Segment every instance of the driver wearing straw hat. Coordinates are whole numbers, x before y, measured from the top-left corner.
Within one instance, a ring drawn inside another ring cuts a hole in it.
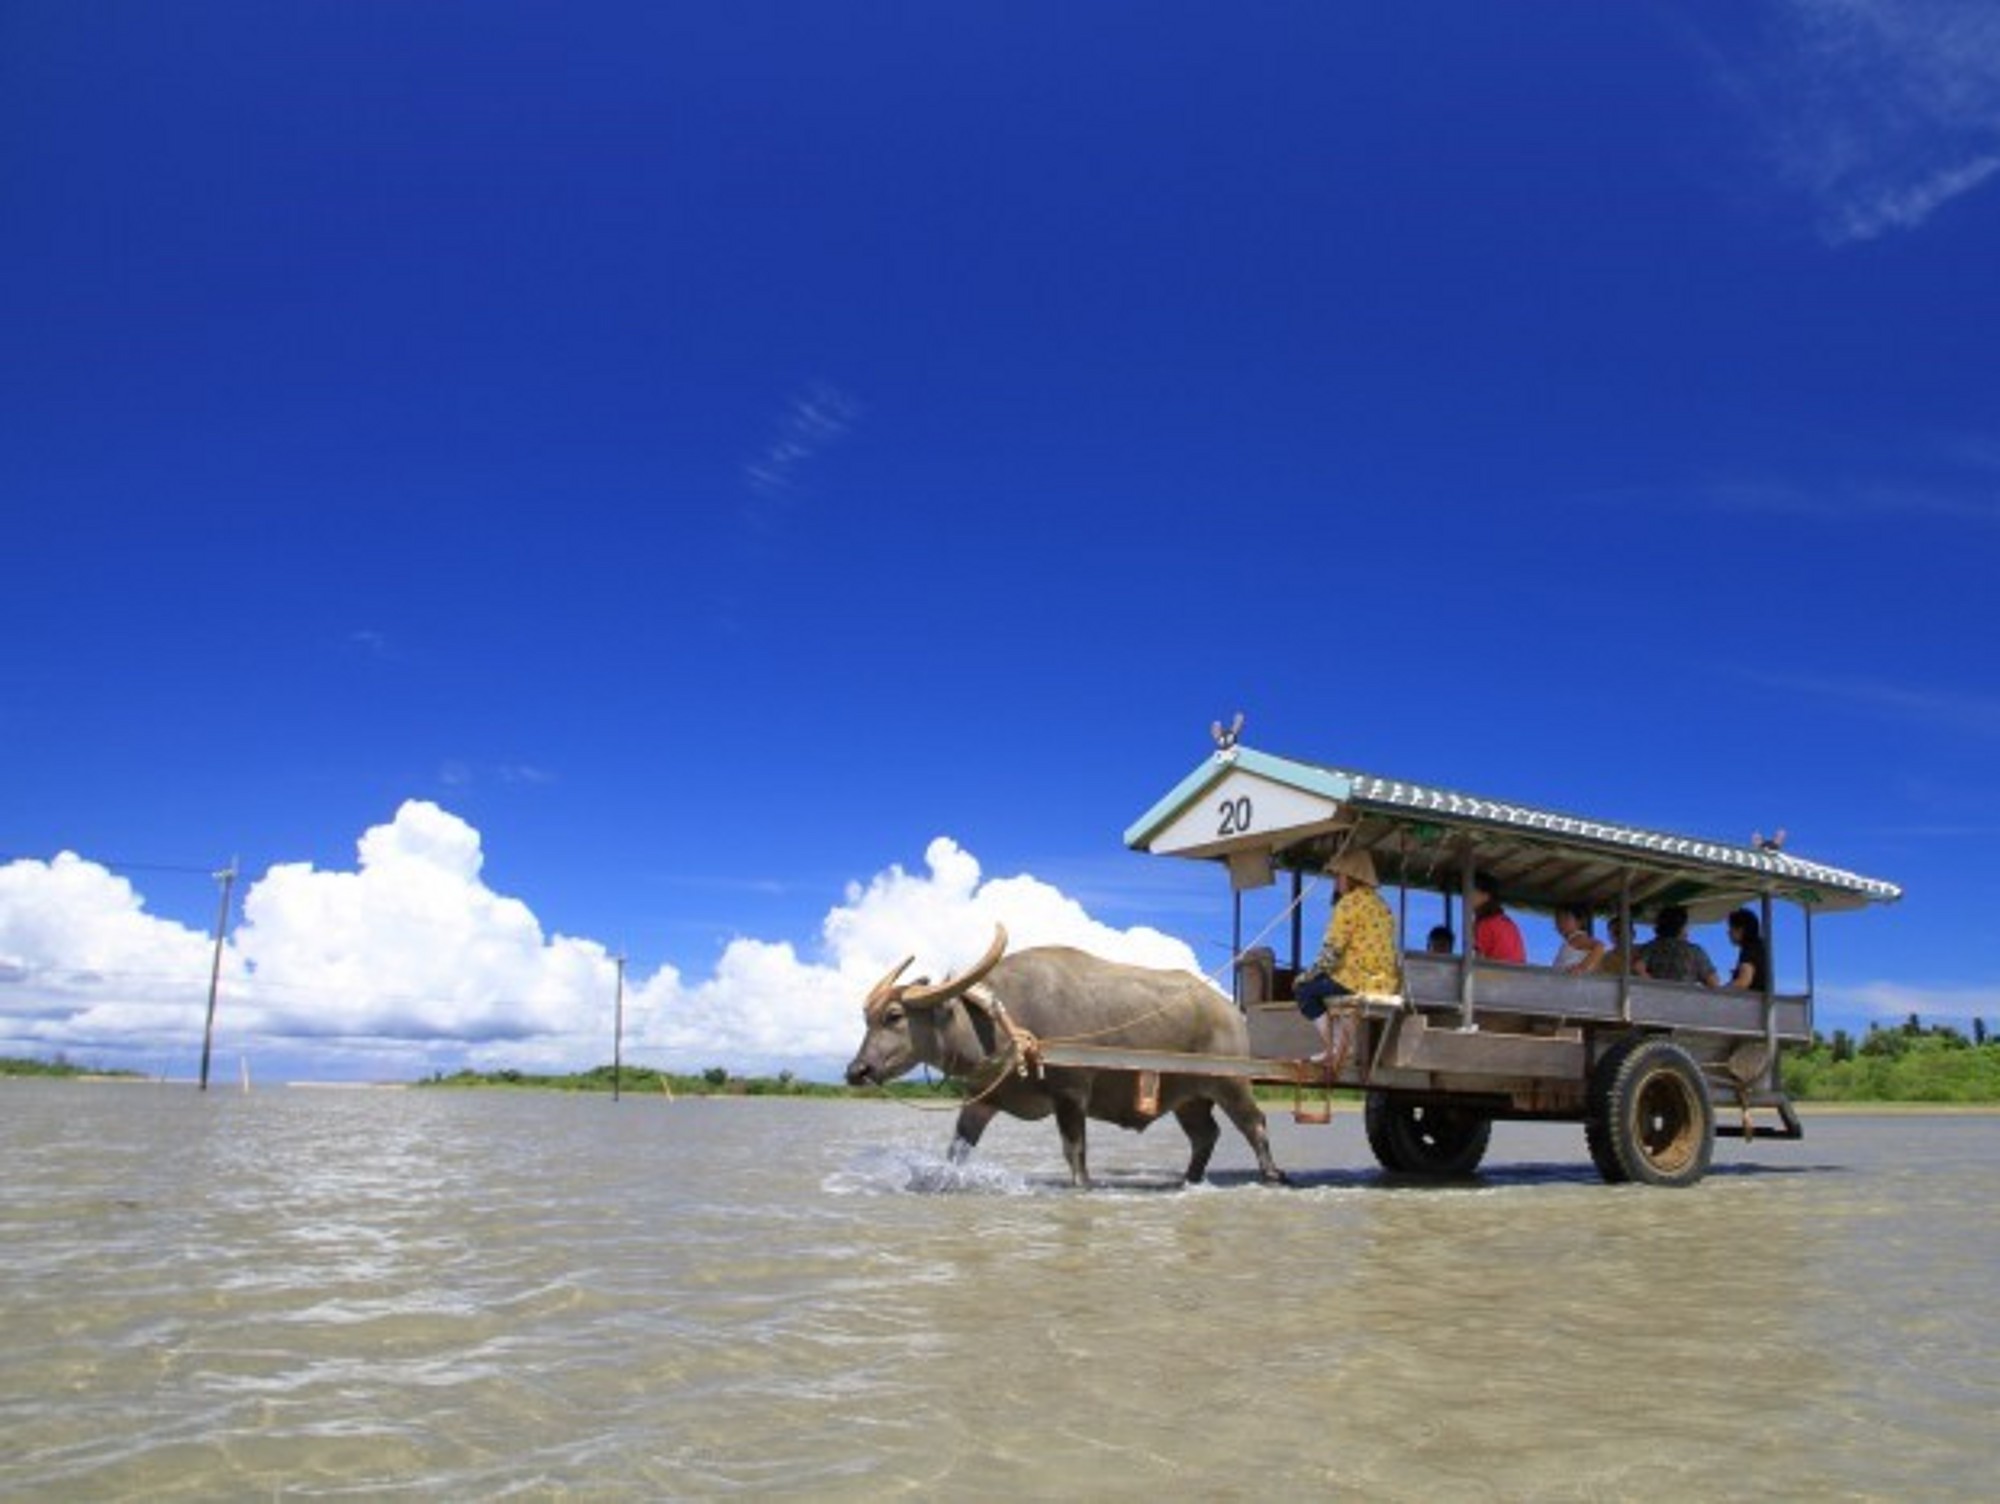
[[[1337,1064],[1348,1048],[1345,1019],[1337,1050],[1328,1000],[1359,994],[1394,994],[1400,992],[1400,972],[1393,913],[1379,894],[1375,864],[1367,851],[1350,846],[1335,857],[1326,870],[1334,876],[1336,894],[1318,958],[1300,975],[1294,987],[1295,1004],[1319,1033],[1324,1048],[1313,1062]]]

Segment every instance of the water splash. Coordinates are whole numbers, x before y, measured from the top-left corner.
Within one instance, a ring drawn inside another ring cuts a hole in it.
[[[955,1164],[942,1154],[905,1145],[872,1147],[861,1152],[848,1165],[827,1175],[822,1188],[831,1195],[919,1194],[924,1195],[961,1194],[1011,1196],[1035,1194],[1036,1188],[1024,1176],[990,1160],[973,1159]]]

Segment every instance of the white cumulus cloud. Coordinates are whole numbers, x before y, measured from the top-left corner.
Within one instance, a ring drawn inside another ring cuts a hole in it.
[[[547,935],[524,902],[493,892],[481,879],[483,856],[477,830],[432,803],[414,800],[404,803],[391,823],[368,830],[359,843],[357,871],[328,873],[303,864],[276,865],[248,891],[232,949],[251,981],[247,990],[257,1031],[268,1035],[485,1042],[561,1037],[577,1025],[581,1004],[609,995],[610,964],[604,947],[592,941]]]
[[[945,836],[930,842],[921,874],[894,865],[865,884],[852,884],[823,923],[818,958],[802,958],[791,945],[744,939],[727,947],[712,977],[692,985],[670,971],[655,976],[637,995],[642,1044],[675,1061],[691,1065],[705,1049],[715,1057],[765,1062],[803,1058],[821,1069],[850,1053],[859,1039],[859,1002],[876,980],[906,956],[915,955],[919,969],[938,977],[977,958],[990,942],[996,922],[1006,924],[1012,948],[1049,944],[1072,945],[1133,964],[1198,971],[1194,953],[1184,942],[1148,927],[1120,929],[1100,923],[1058,888],[1025,874],[984,880],[976,857]]]
[[[143,900],[129,880],[68,852],[46,862],[19,860],[0,866],[0,1044],[17,1052],[153,1046],[184,1033],[190,1006],[199,1007],[205,997],[212,952],[212,939],[174,921],[146,913]]]
[[[360,838],[352,870],[278,863],[249,885],[225,952],[218,1044],[226,1053],[277,1051],[331,1073],[407,1076],[460,1063],[540,1069],[584,1068],[608,1059],[615,961],[600,941],[547,933],[527,903],[487,886],[479,831],[433,803],[412,800]],[[848,888],[806,953],[790,940],[740,938],[727,945],[707,977],[688,977],[671,965],[626,977],[626,1058],[683,1070],[712,1065],[830,1074],[858,1042],[860,999],[880,974],[911,952],[935,976],[977,957],[1002,921],[1018,946],[1064,942],[1144,965],[1198,969],[1187,945],[1154,929],[1107,927],[1057,887],[1025,874],[986,879],[972,854],[944,836],[930,843],[920,873],[894,866]],[[212,947],[210,935],[149,913],[130,881],[67,852],[48,862],[23,860],[0,867],[0,1051],[65,1052],[111,1064],[154,1066],[171,1054],[180,1073],[199,1048]]]

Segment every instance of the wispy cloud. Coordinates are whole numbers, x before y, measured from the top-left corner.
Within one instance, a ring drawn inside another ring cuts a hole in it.
[[[1880,719],[1982,738],[2000,738],[2000,696],[1859,677],[1753,674],[1746,676],[1773,689],[1808,696]]]
[[[448,789],[466,789],[484,781],[515,788],[542,786],[556,782],[557,774],[533,764],[517,762],[486,766],[476,765],[461,759],[449,759],[438,770],[438,781]]]
[[[1912,1014],[1929,1023],[1955,1022],[1962,1023],[1976,1017],[1993,1020],[2000,1015],[2000,985],[1913,986],[1878,980],[1857,985],[1820,988],[1818,1000],[1822,1008],[1853,1012],[1878,1020],[1901,1020]]]
[[[1828,520],[1839,519],[1863,520],[1890,516],[1927,517],[1980,525],[2000,524],[2000,487],[1991,482],[1943,483],[1841,480],[1813,487],[1784,481],[1736,480],[1710,483],[1696,489],[1696,498],[1710,507],[1728,511],[1757,512]]]
[[[1872,833],[1879,836],[1907,841],[1964,840],[1989,841],[2000,835],[2000,824],[1936,822],[1926,823],[1875,826]]]
[[[1973,469],[2000,480],[2000,440],[1990,436],[1958,436],[1945,446],[1947,457],[1955,463]]]
[[[1778,173],[1813,201],[1821,235],[1832,245],[1864,242],[1923,225],[1940,207],[1978,189],[2000,172],[2000,9],[1987,0],[1773,0],[1771,46],[1753,59],[1717,61],[1724,84],[1755,121]]]
[[[1932,520],[1985,528],[2000,525],[2000,440],[1983,433],[1948,433],[1919,436],[1871,458],[1862,474],[1837,461],[1815,467],[1830,473],[1808,477],[1790,471],[1711,476],[1675,494],[1711,510],[1802,517],[1818,521],[1871,523],[1886,519]],[[1634,499],[1654,501],[1670,500],[1669,492],[1656,488],[1634,493]]]
[[[664,886],[730,894],[747,894],[762,897],[783,897],[795,891],[798,885],[782,878],[681,872],[668,872],[653,875],[651,880]]]
[[[787,494],[796,486],[802,468],[815,456],[846,433],[859,412],[859,405],[851,395],[832,385],[819,381],[792,397],[778,423],[776,433],[764,450],[741,467],[746,484],[758,495],[768,498]]]
[[[1871,240],[1893,230],[1910,229],[1922,224],[1939,206],[1973,189],[2000,170],[2000,153],[1938,169],[1918,182],[1903,186],[1888,182],[1846,201],[1835,203],[1830,238],[1837,242]]]

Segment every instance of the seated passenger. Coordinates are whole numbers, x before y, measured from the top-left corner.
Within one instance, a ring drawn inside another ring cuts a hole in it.
[[[1608,940],[1597,961],[1595,969],[1600,973],[1618,975],[1630,969],[1633,958],[1631,948],[1625,936],[1623,923],[1617,915],[1607,916],[1606,923]]]
[[[1427,954],[1448,955],[1455,953],[1455,934],[1448,925],[1440,924],[1431,928],[1428,934],[1426,948]]]
[[[1655,939],[1639,949],[1635,959],[1635,974],[1658,980],[1693,982],[1712,988],[1718,986],[1718,976],[1710,958],[1701,946],[1683,938],[1689,915],[1681,905],[1668,905],[1660,910],[1655,921]]]
[[[1572,974],[1588,972],[1596,968],[1605,952],[1605,945],[1591,933],[1591,917],[1587,909],[1572,905],[1562,905],[1555,909],[1553,915],[1554,925],[1564,942],[1551,963],[1556,972]]]
[[[1335,877],[1336,894],[1319,957],[1297,978],[1293,994],[1300,1012],[1313,1023],[1325,1048],[1312,1060],[1336,1064],[1350,1046],[1344,1018],[1338,1042],[1328,1012],[1329,1000],[1360,994],[1395,994],[1401,990],[1394,917],[1377,890],[1376,870],[1368,852],[1356,849],[1343,851],[1328,867]]]
[[[1759,919],[1751,910],[1741,908],[1729,914],[1727,922],[1729,939],[1738,947],[1736,965],[1726,985],[1732,989],[1762,992],[1769,986],[1768,950],[1762,937]]]
[[[1495,879],[1489,873],[1475,873],[1473,881],[1474,923],[1474,953],[1482,959],[1513,964],[1526,964],[1526,948],[1518,926],[1504,911]]]

